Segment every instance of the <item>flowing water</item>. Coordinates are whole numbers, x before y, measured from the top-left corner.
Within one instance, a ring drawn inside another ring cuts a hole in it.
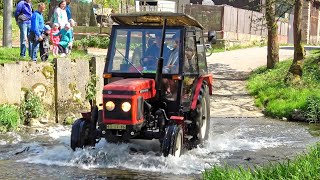
[[[103,139],[97,144],[95,149],[89,148],[84,150],[80,149],[73,152],[69,146],[70,142],[70,127],[60,126],[51,127],[48,131],[29,134],[8,133],[0,136],[0,179],[113,179],[197,179],[201,178],[201,173],[206,169],[215,164],[220,165],[228,164],[233,166],[240,165],[260,165],[274,161],[282,161],[295,156],[296,154],[304,151],[308,145],[313,144],[319,140],[319,138],[311,136],[308,131],[308,127],[300,124],[280,121],[263,118],[212,118],[209,138],[207,143],[203,146],[184,153],[180,158],[172,157],[163,158],[160,154],[158,141],[146,141],[136,140],[131,143],[125,144],[112,144],[108,143]]]

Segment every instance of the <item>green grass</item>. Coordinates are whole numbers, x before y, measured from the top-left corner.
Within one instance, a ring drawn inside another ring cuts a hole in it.
[[[282,162],[278,163],[271,163],[263,167],[257,167],[253,168],[247,167],[245,168],[240,166],[237,168],[233,168],[227,165],[223,167],[219,166],[214,166],[210,169],[206,170],[203,174],[203,179],[218,180],[276,180],[274,179],[283,180],[292,179],[296,180],[309,179],[320,179],[320,144],[318,144],[313,147],[311,147],[307,153],[299,155],[295,160]]]
[[[8,48],[0,47],[0,63],[7,63],[19,61],[30,61],[31,59],[27,57],[28,58],[22,58],[19,56],[20,52],[20,49],[18,48]],[[82,58],[83,59],[90,59],[90,57],[85,51],[81,50],[72,50],[72,51],[71,55],[67,56],[68,57],[72,59]],[[48,62],[52,62],[54,57],[53,56],[51,51],[50,53],[48,61]],[[39,53],[38,54],[38,61],[41,61]]]
[[[291,64],[293,60],[289,60],[282,62],[278,63],[274,69],[268,70],[264,67],[257,69],[249,78],[247,86],[250,93],[256,98],[255,102],[256,106],[264,109],[265,114],[272,117],[276,117],[280,118],[285,117],[290,119],[292,113],[296,108],[307,112],[310,102],[308,105],[307,99],[311,97],[315,99],[316,102],[320,97],[320,65],[319,67],[320,52],[314,51],[306,60],[303,69],[303,74],[301,82],[298,84],[287,84],[284,80]]]
[[[18,108],[12,105],[8,105],[4,104],[2,105],[0,105],[0,132],[5,132],[11,130],[17,129],[17,128],[20,123],[20,119],[19,112]]]

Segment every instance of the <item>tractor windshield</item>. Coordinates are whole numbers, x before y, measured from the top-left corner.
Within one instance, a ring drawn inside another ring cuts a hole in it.
[[[110,53],[109,59],[108,72],[121,73],[156,73],[157,61],[160,56],[160,52],[162,33],[162,29],[133,29],[117,28],[114,32],[112,38],[111,46],[109,47]],[[181,55],[179,46],[181,45],[181,29],[174,29],[166,28],[165,42],[163,45],[163,52],[164,64],[163,73],[168,74],[177,74],[179,69],[180,57]]]

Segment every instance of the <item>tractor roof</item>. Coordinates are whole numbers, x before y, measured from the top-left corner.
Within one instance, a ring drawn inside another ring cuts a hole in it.
[[[200,23],[190,16],[187,15],[182,13],[161,12],[152,12],[144,13],[138,12],[140,13],[119,14],[112,15],[111,17],[114,22],[119,24],[122,25],[130,25],[137,26],[141,25],[156,26],[162,26],[165,18],[167,19],[167,26],[194,26],[203,29],[203,27]]]

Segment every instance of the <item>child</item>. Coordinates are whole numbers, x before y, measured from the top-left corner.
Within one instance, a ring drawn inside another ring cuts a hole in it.
[[[70,42],[69,43],[67,50],[66,48],[66,53],[69,54],[71,53],[72,45],[73,47],[74,36],[74,32],[73,28],[76,24],[76,23],[73,19],[69,19],[70,26],[71,28],[70,29],[72,37]]]
[[[44,30],[41,36],[42,36],[43,40],[39,42],[40,50],[40,57],[42,61],[47,61],[47,60],[49,56],[49,51],[50,47],[49,40],[49,36],[51,28],[49,25],[45,25],[44,28]]]
[[[54,23],[53,26],[52,30],[51,28],[50,36],[53,46],[53,55],[56,57],[58,54],[58,45],[60,41],[60,36],[53,36],[53,34],[55,34],[59,32],[59,25],[58,23]]]
[[[66,56],[66,50],[68,46],[71,41],[72,35],[70,30],[71,26],[70,28],[70,23],[67,23],[64,28],[59,31],[58,33],[52,35],[55,36],[60,36],[61,34],[59,45],[58,43],[59,52],[62,54],[59,56],[63,57]]]

